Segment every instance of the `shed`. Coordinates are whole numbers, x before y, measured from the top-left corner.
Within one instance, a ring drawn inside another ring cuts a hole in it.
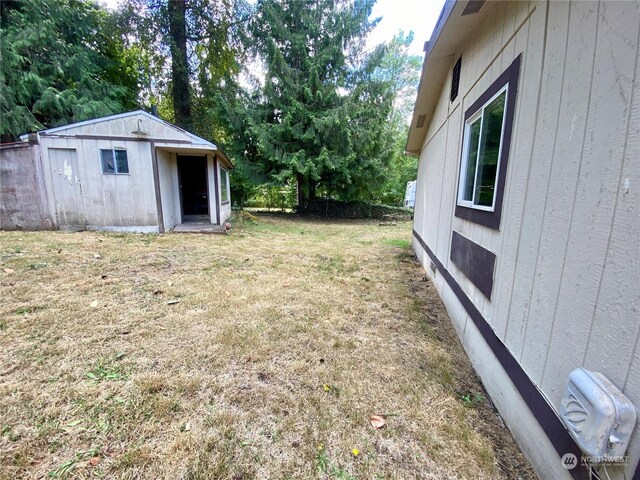
[[[45,194],[43,199],[33,198],[32,202],[41,202],[53,227],[60,229],[92,229],[145,232],[166,232],[182,224],[222,225],[231,214],[229,172],[234,167],[225,154],[214,144],[146,112],[138,110],[43,130],[30,137],[37,152],[32,157],[41,164],[33,169],[41,175]],[[9,192],[23,189],[23,177],[14,175],[3,178],[3,203],[10,202],[16,197]],[[16,161],[12,156],[15,148],[0,149],[2,167]],[[2,227],[16,223],[4,218]],[[30,139],[25,135],[21,139],[26,142]]]
[[[580,367],[603,374],[640,410],[640,48],[640,1],[447,1],[431,39],[425,45],[425,59],[405,150],[420,157],[413,225],[413,248],[441,296],[457,332],[496,407],[541,478],[588,478],[586,469],[580,466],[581,453],[559,416],[561,401],[570,371]],[[640,430],[635,426],[623,464],[599,470],[600,477],[640,479]],[[577,464],[562,464],[565,454],[576,454]]]

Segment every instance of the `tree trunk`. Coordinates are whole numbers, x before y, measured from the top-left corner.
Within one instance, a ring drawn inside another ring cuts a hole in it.
[[[170,50],[172,62],[172,80],[173,100],[175,119],[177,125],[187,130],[191,130],[191,113],[189,73],[188,65],[187,52],[186,18],[185,14],[186,10],[186,0],[168,0],[169,27],[170,41]]]
[[[298,211],[306,211],[306,204],[304,192],[304,176],[301,174],[297,174],[296,181],[297,179],[297,195]]]

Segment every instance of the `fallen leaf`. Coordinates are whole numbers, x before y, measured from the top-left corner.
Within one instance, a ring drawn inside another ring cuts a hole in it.
[[[170,288],[173,284],[173,281],[167,281],[167,284]]]
[[[4,268],[4,272],[8,274],[10,274],[14,273],[14,270],[10,268]]]
[[[386,424],[386,420],[381,416],[377,415],[373,415],[370,417],[370,421],[372,425],[375,429],[379,429],[385,426]]]
[[[100,461],[100,457],[93,457],[88,461],[88,465],[90,466],[94,466],[98,464]]]
[[[91,302],[90,307],[93,308],[97,308],[98,306],[98,300],[95,300]]]
[[[164,331],[165,329],[166,331],[166,327],[162,326],[158,326],[159,329]]]
[[[97,259],[103,258],[101,256],[101,255],[98,254],[94,254],[94,258]]]
[[[170,300],[166,302],[167,305],[171,305],[179,303],[179,300]]]

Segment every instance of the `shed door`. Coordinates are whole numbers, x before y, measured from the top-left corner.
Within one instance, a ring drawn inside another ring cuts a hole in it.
[[[69,149],[49,148],[48,151],[53,184],[53,191],[56,215],[56,221],[59,226],[64,225],[86,225],[86,220],[83,215],[81,209],[81,204],[82,188],[79,177],[77,157],[75,149]]]
[[[196,221],[210,221],[209,210],[207,167],[207,160],[206,156],[181,156],[177,157],[179,183],[180,191],[183,222]]]

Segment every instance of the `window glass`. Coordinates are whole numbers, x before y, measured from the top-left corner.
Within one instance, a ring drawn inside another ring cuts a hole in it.
[[[505,90],[501,94],[485,107],[483,114],[483,124],[477,168],[474,200],[474,204],[478,205],[491,207],[493,202],[502,132],[502,127],[506,94]]]
[[[467,201],[472,201],[473,195],[476,170],[476,166],[481,124],[481,118],[479,118],[469,126],[469,143],[467,159],[467,164],[463,194],[463,199]]]
[[[129,173],[127,154],[126,150],[114,150],[115,155],[115,159],[116,169],[117,173]]]
[[[128,174],[129,172],[127,154],[126,150],[122,149],[100,149],[101,155],[102,170],[104,174]]]
[[[489,103],[483,106],[478,117],[465,128],[466,155],[463,159],[465,163],[462,168],[463,176],[460,183],[460,190],[459,201],[475,206],[492,208],[495,194],[499,157],[502,139],[502,128],[505,111],[505,105],[507,93],[506,88]]]
[[[229,199],[229,194],[227,186],[227,181],[228,173],[225,169],[221,169],[220,175],[220,179],[221,187],[220,185],[221,193],[221,201],[225,202],[230,200]]]
[[[113,150],[109,149],[110,150],[101,150],[102,167],[103,173],[108,174],[115,174],[115,165],[114,161]]]

